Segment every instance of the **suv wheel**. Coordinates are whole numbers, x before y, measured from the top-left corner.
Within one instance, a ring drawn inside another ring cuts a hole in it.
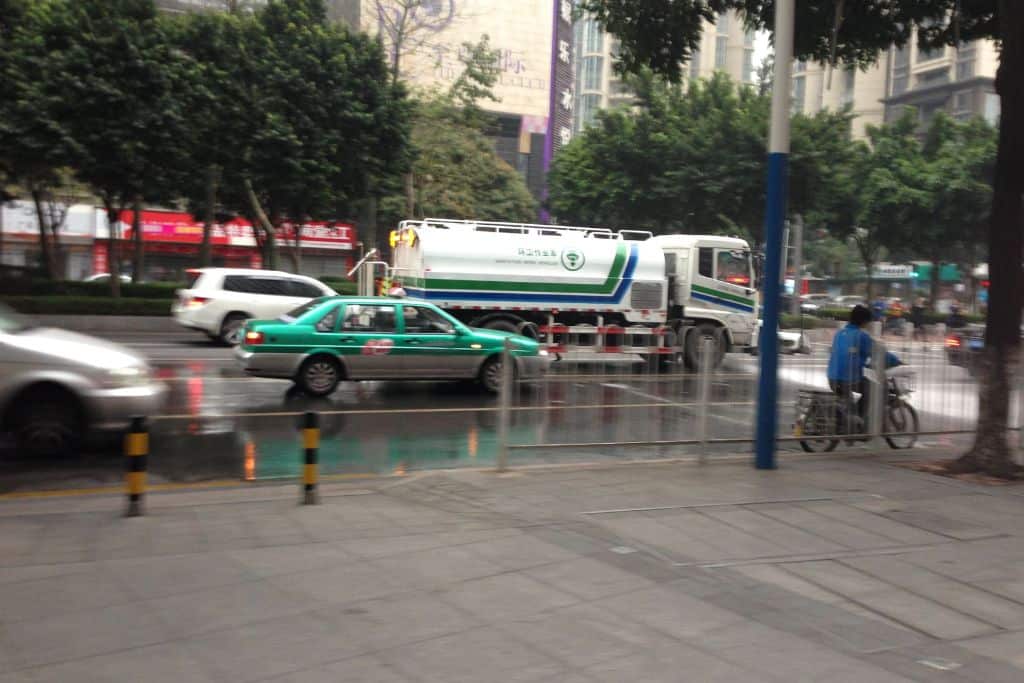
[[[243,314],[234,313],[226,316],[222,324],[218,340],[223,344],[229,346],[236,346],[241,343],[241,337],[244,327],[247,318]]]

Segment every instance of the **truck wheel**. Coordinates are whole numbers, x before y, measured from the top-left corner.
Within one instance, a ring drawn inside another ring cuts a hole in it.
[[[520,335],[536,341],[539,337],[539,331],[538,327],[535,323],[527,321],[523,321],[516,326],[516,332]]]
[[[492,330],[517,334],[518,332],[516,325],[507,320],[494,320],[484,324],[484,329],[488,329]]]
[[[721,337],[717,327],[706,322],[697,326],[687,334],[685,345],[685,358],[687,366],[692,369],[701,369],[700,349],[703,339],[711,339],[714,343],[711,356],[711,368],[715,368],[721,363],[724,353]]]

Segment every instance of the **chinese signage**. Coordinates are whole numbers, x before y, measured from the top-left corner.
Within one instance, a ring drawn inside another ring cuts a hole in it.
[[[143,211],[139,219],[144,241],[196,244],[202,242],[203,224],[190,214],[181,212],[161,211]],[[311,222],[302,225],[299,238],[303,248],[350,250],[354,248],[354,227],[343,223]],[[212,226],[210,241],[215,245],[244,246],[250,247],[257,245],[251,224],[247,221],[237,218],[225,223]],[[296,237],[296,226],[291,223],[284,223],[275,229],[275,236],[287,244],[294,244]],[[123,239],[131,240],[133,236],[133,211],[126,211],[121,214],[121,234]]]
[[[563,146],[568,145],[572,138],[573,105],[575,97],[573,71],[573,18],[574,4],[573,0],[554,0],[554,14],[552,45],[551,85],[548,127],[544,163],[545,171],[550,167],[550,162],[554,155]]]
[[[914,270],[912,265],[903,265],[881,264],[874,266],[873,277],[877,279],[897,279],[904,280],[912,278]]]

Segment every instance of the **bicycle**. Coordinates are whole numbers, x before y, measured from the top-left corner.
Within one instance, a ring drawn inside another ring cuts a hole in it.
[[[805,452],[829,452],[835,449],[842,439],[850,443],[868,440],[865,422],[859,415],[852,397],[841,397],[830,391],[803,389],[798,391],[796,418],[793,427],[794,436],[819,438],[801,438],[799,442]],[[889,446],[894,449],[910,449],[917,443],[917,434],[920,430],[918,413],[909,402],[910,395],[914,390],[914,373],[903,365],[898,372],[893,369],[886,373],[886,385],[884,437]]]

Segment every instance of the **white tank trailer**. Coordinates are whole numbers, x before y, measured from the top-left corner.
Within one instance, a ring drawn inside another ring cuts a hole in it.
[[[405,220],[391,236],[394,245],[393,280],[400,282],[409,297],[432,302],[469,325],[545,337],[550,343],[555,332],[608,330],[609,326],[654,331],[661,341],[658,346],[680,356],[689,366],[697,366],[701,339],[714,339],[716,364],[727,351],[745,349],[752,343],[757,319],[757,303],[749,245],[742,239],[710,235],[654,235],[645,231],[439,219]]]

